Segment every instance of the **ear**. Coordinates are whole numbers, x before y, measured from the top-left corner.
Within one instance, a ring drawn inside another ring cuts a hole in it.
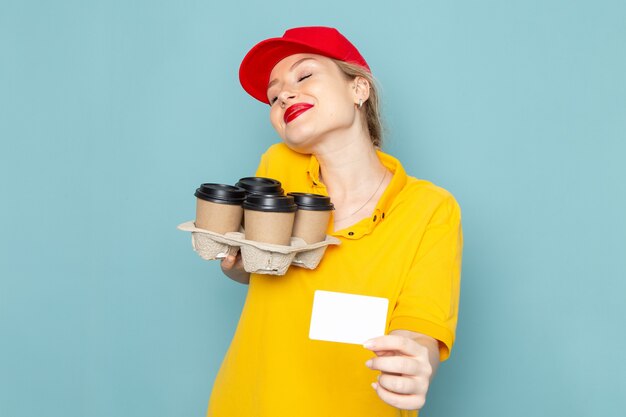
[[[354,102],[358,105],[359,101],[363,103],[366,102],[369,97],[370,93],[370,85],[369,81],[365,78],[360,76],[356,76],[353,81]]]

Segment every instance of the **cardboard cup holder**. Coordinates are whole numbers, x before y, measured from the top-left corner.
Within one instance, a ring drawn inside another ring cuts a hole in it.
[[[261,242],[246,240],[242,232],[230,232],[221,234],[198,228],[192,220],[177,226],[179,230],[191,232],[192,236],[192,246],[195,252],[202,258],[206,260],[222,259],[229,254],[235,255],[239,251],[241,251],[244,269],[248,272],[252,273],[274,275],[284,275],[291,265],[314,270],[319,264],[328,245],[339,245],[341,240],[327,235],[324,241],[308,244],[302,238],[292,237],[289,246],[278,245]]]

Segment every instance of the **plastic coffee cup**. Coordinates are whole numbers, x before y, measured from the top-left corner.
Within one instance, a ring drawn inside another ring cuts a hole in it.
[[[279,181],[271,178],[263,177],[243,177],[235,185],[244,189],[247,195],[253,194],[266,195],[284,195],[284,191]],[[242,227],[245,227],[245,216],[242,220]]]
[[[292,196],[272,195],[249,194],[243,203],[245,223],[245,239],[254,241],[286,246],[290,245],[290,241],[297,207]]]
[[[284,195],[284,191],[281,186],[281,183],[277,180],[271,178],[261,177],[246,177],[240,179],[235,185],[238,187],[245,189],[248,194],[277,195]]]
[[[238,187],[224,184],[204,183],[198,188],[194,194],[197,198],[195,226],[198,228],[222,234],[239,230],[243,214],[243,209],[242,204],[245,199],[246,193],[243,189]]]
[[[331,202],[330,197],[317,194],[305,193],[294,193],[287,194],[293,197],[298,207],[294,221],[293,236],[301,238],[308,244],[312,244],[325,240],[329,221],[334,207]]]

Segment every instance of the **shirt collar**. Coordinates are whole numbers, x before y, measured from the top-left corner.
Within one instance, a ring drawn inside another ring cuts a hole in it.
[[[377,154],[381,162],[393,175],[391,181],[380,198],[372,215],[347,228],[337,231],[333,231],[332,222],[329,226],[329,233],[334,235],[344,237],[348,239],[358,239],[372,232],[377,225],[384,220],[388,213],[395,198],[404,187],[407,181],[407,175],[401,163],[394,157],[377,149]],[[307,173],[310,180],[313,192],[326,195],[328,194],[326,189],[319,179],[319,163],[315,156],[311,155]]]

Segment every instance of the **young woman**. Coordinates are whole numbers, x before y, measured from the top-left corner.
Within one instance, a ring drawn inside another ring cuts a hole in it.
[[[428,388],[440,361],[447,358],[454,341],[459,296],[462,238],[459,207],[451,194],[429,182],[408,176],[398,160],[380,150],[381,136],[378,96],[369,66],[356,47],[335,29],[324,27],[303,27],[288,30],[282,37],[264,40],[249,50],[240,67],[240,83],[251,96],[270,106],[270,121],[283,142],[272,146],[262,157],[256,175],[280,180],[286,192],[307,192],[328,195],[336,208],[328,232],[342,241],[340,246],[330,246],[316,270],[292,267],[283,277],[249,274],[243,270],[240,259],[231,256],[222,261],[222,270],[232,279],[249,285],[248,294],[236,333],[215,382],[207,415],[216,417],[247,416],[383,416],[414,415],[424,404]],[[368,341],[363,346],[312,340],[308,337],[314,291],[323,290],[388,298],[387,333]]]

